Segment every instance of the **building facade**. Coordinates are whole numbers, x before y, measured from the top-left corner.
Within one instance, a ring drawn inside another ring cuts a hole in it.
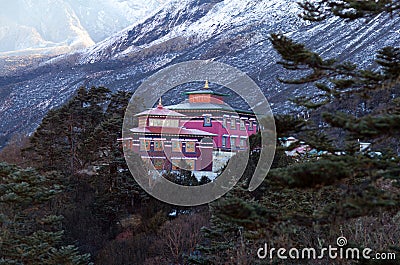
[[[203,89],[196,91],[184,93],[189,97],[185,102],[175,105],[167,106],[167,108],[182,114],[186,114],[186,119],[182,119],[183,125],[187,128],[199,129],[217,135],[214,139],[214,149],[217,150],[231,152],[248,149],[248,140],[249,136],[256,133],[258,129],[258,125],[255,116],[252,112],[238,109],[234,109],[224,102],[224,98],[230,95],[215,92],[210,89],[207,80]]]
[[[207,81],[201,90],[184,93],[189,97],[185,101],[177,105],[163,106],[161,100],[156,108],[149,109],[136,115],[138,119],[138,127],[131,129],[132,137],[121,139],[125,147],[130,149],[139,154],[143,160],[153,164],[157,170],[172,170],[183,168],[193,171],[205,171],[214,172],[221,168],[233,154],[239,151],[247,150],[249,136],[257,132],[258,126],[254,113],[243,110],[233,109],[224,102],[224,97],[229,95],[211,91]]]

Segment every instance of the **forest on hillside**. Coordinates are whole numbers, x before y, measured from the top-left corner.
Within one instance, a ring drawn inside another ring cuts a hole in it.
[[[247,188],[258,161],[262,134],[256,134],[250,138],[250,154],[246,169],[238,184],[223,197],[209,204],[193,207],[179,207],[162,202],[148,195],[136,182],[129,171],[119,141],[124,115],[132,94],[124,91],[112,92],[104,87],[81,87],[66,104],[49,112],[32,136],[16,135],[0,153],[0,253],[0,264],[244,264],[400,264],[400,97],[400,47],[383,47],[376,52],[374,66],[364,70],[354,64],[350,56],[344,61],[326,58],[284,35],[274,32],[270,37],[271,44],[281,57],[281,83],[300,86],[313,85],[319,92],[309,96],[293,99],[300,110],[310,112],[310,118],[299,117],[297,112],[275,116],[277,137],[295,136],[322,153],[290,157],[284,152],[296,146],[284,147],[278,141],[272,166],[261,186],[250,193]],[[302,18],[313,23],[335,16],[346,22],[357,19],[366,20],[378,15],[399,16],[400,1],[319,0],[302,2]],[[335,245],[339,236],[348,240],[342,248],[371,248],[374,253],[393,254],[395,258],[385,260],[373,259],[316,258],[300,259],[260,258],[257,251],[267,244],[271,248],[320,248]],[[189,171],[169,172],[164,177],[182,185],[201,185],[211,180],[204,178],[199,181]],[[359,141],[372,143],[373,152],[360,152]],[[294,72],[296,79],[289,79],[284,76]],[[136,106],[140,110],[142,106],[138,99]],[[230,159],[241,159],[240,153]]]

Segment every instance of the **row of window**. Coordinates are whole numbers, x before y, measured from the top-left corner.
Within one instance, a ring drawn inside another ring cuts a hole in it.
[[[184,169],[192,171],[195,170],[195,160],[193,159],[172,159],[172,170],[175,170]]]
[[[160,140],[140,139],[140,151],[163,151],[164,149],[164,141]],[[183,151],[187,153],[194,153],[196,152],[195,145],[195,141],[189,141],[185,142],[177,140],[172,140],[172,152],[179,152]]]
[[[222,136],[222,147],[227,147],[228,139],[229,137],[230,143],[229,141],[231,149],[232,148],[245,148],[247,145],[247,138],[235,136],[229,136],[226,135]],[[239,138],[239,142],[238,140]]]
[[[154,127],[179,127],[179,120],[175,119],[155,119],[151,118],[153,119],[149,119],[149,126]],[[237,119],[239,118],[233,117],[223,117],[222,126],[227,129],[228,118],[230,121],[230,129],[235,130],[237,129]],[[212,127],[212,119],[210,115],[205,115],[204,118],[203,127]],[[239,119],[239,126],[240,130],[246,130],[246,121],[243,119]],[[254,121],[250,120],[248,122],[248,131],[252,131],[254,127]],[[139,127],[145,127],[146,125],[146,119],[140,119],[139,122]]]
[[[177,119],[162,119],[153,118],[149,119],[149,126],[154,127],[179,127],[179,120]]]
[[[176,140],[172,140],[172,152],[180,152],[183,150],[187,153],[194,153],[196,152],[195,147],[195,143],[194,141],[184,142]]]
[[[212,127],[212,121],[211,116],[207,116],[209,115],[205,116],[204,117],[204,121],[203,126],[206,127]],[[230,118],[230,129],[235,130],[237,129],[237,118],[233,117]],[[246,130],[246,121],[243,119],[239,119],[239,126],[240,130]],[[251,131],[254,129],[254,121],[250,120],[248,122],[248,130]],[[225,128],[227,128],[228,117],[223,117],[222,126]]]

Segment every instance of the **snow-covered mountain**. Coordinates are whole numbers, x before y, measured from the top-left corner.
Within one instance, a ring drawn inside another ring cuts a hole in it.
[[[268,1],[250,1],[246,0],[242,1],[223,1],[207,0],[203,1],[183,0],[174,0],[169,2],[156,16],[133,28],[129,28],[105,40],[82,54],[83,63],[103,60],[105,58],[118,58],[147,48],[156,46],[174,39],[190,39],[193,45],[194,43],[198,44],[222,33],[230,30],[244,28],[257,25],[263,26],[272,25],[278,29],[287,32],[296,29],[301,22],[296,16],[299,10],[296,1],[278,1],[274,0]]]
[[[160,0],[106,0],[102,1],[88,0],[15,0],[13,1],[4,1],[0,10],[0,56],[15,55],[38,54],[60,54],[92,46],[95,43],[101,41],[112,34],[122,29],[139,21],[156,10],[164,2]]]
[[[262,89],[275,112],[284,112],[293,107],[286,100],[302,93],[312,93],[313,90],[284,85],[278,82],[276,77],[282,74],[282,68],[276,63],[279,58],[268,39],[271,32],[285,33],[297,40],[305,43],[309,47],[321,52],[324,56],[342,59],[355,58],[360,65],[368,66],[373,64],[375,51],[385,46],[397,46],[400,41],[400,21],[399,17],[380,16],[367,21],[356,21],[348,23],[332,18],[320,23],[313,24],[302,21],[297,15],[299,10],[294,0],[172,0],[164,5],[158,12],[140,22],[135,24],[84,50],[60,56],[41,63],[33,67],[17,71],[12,75],[0,77],[0,137],[8,138],[14,131],[33,131],[48,110],[65,102],[79,86],[97,86],[102,85],[114,90],[120,89],[133,90],[146,78],[156,71],[174,63],[196,59],[210,59],[229,64],[246,72]],[[182,97],[178,90],[163,100],[167,103],[174,103]],[[230,104],[241,104],[232,98]]]

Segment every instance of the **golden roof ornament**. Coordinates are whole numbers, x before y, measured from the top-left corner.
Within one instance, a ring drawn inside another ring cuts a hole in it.
[[[207,79],[205,82],[204,89],[209,89],[209,83]]]

